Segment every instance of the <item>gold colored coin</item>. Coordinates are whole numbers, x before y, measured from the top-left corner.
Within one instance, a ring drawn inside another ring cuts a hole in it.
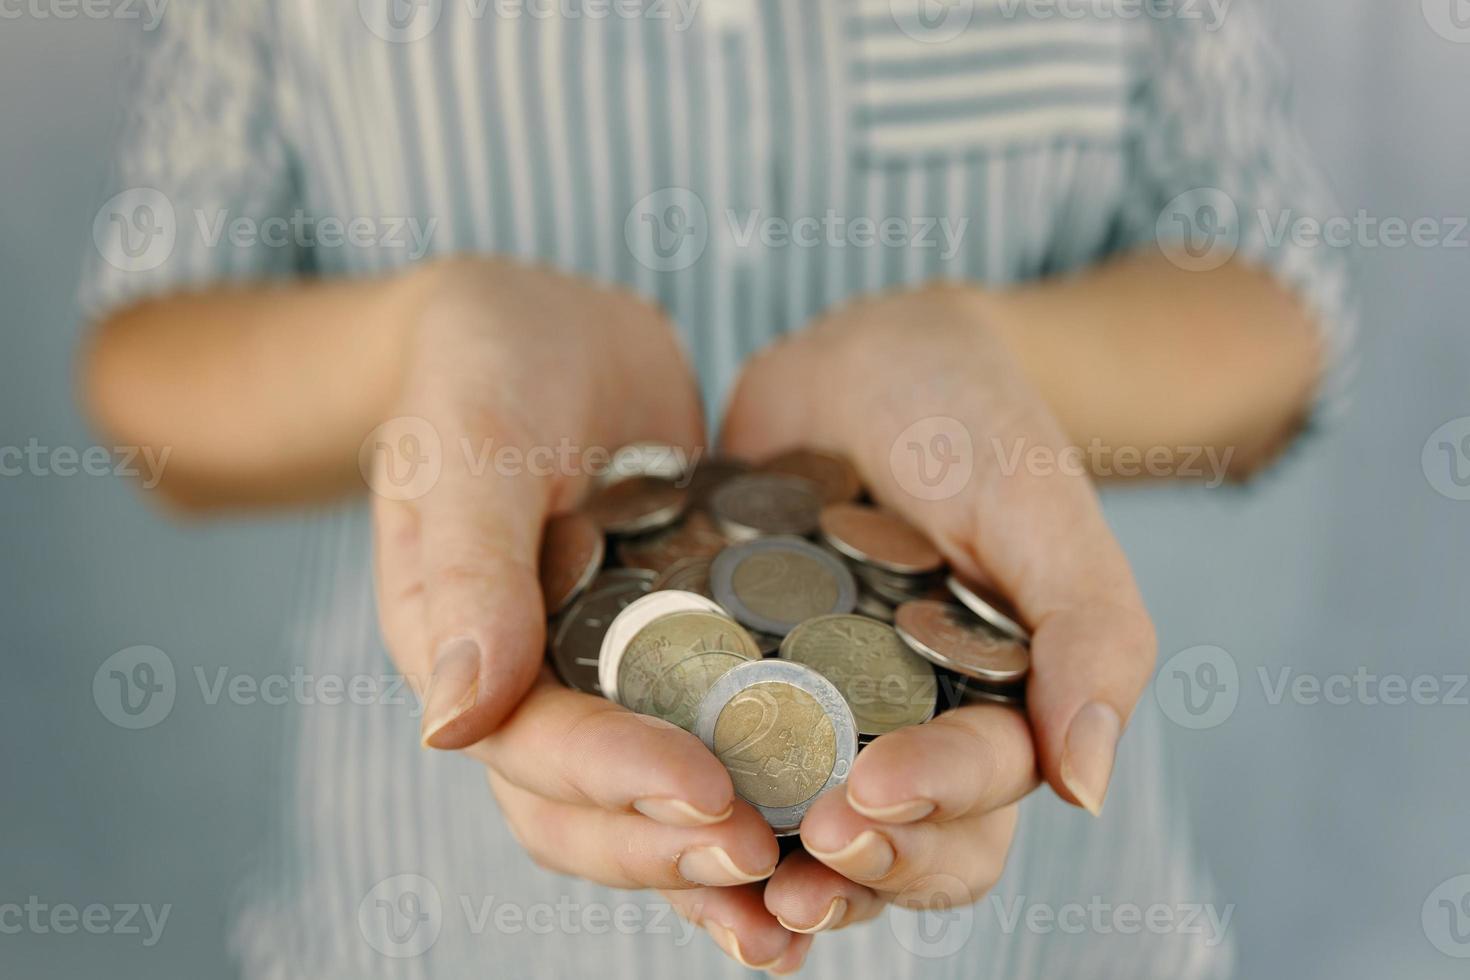
[[[740,564],[733,573],[732,586],[736,595],[748,610],[766,619],[780,622],[795,623],[833,609],[839,598],[839,585],[826,566],[809,556],[795,551],[773,552],[754,555]]]
[[[617,666],[618,699],[633,711],[658,717],[692,731],[699,703],[713,682],[737,664],[761,658],[759,647],[744,627],[723,616],[705,611],[681,611],[659,618],[640,630],[629,643]]]
[[[908,647],[891,626],[859,615],[830,615],[807,620],[789,634],[781,646],[781,657],[814,668],[837,687],[851,708],[859,735],[872,737],[931,719],[937,703],[937,681],[932,665]]]
[[[733,696],[722,710],[714,728],[714,752],[730,773],[735,792],[748,802],[765,807],[797,806],[817,794],[831,777],[837,756],[836,735],[833,723],[816,699],[794,685],[775,681],[752,685]]]

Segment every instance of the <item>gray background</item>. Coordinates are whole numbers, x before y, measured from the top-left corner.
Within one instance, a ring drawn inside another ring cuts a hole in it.
[[[1162,657],[1202,643],[1224,647],[1240,669],[1239,705],[1225,723],[1202,732],[1171,727],[1171,751],[1188,787],[1205,851],[1233,903],[1242,977],[1464,977],[1466,964],[1436,951],[1420,922],[1423,902],[1441,881],[1470,871],[1470,709],[1462,705],[1270,704],[1255,669],[1307,674],[1463,675],[1470,624],[1470,505],[1436,494],[1421,467],[1421,447],[1440,423],[1470,414],[1470,250],[1408,247],[1359,253],[1365,308],[1361,371],[1352,414],[1288,465],[1246,491],[1157,489],[1110,495],[1109,510],[1133,557],[1161,631]],[[209,705],[182,695],[166,725],[125,733],[102,718],[89,695],[94,671],[111,652],[140,643],[168,650],[191,686],[194,665],[260,674],[286,670],[277,636],[297,556],[295,519],[187,526],[163,519],[121,481],[93,476],[0,478],[0,606],[4,652],[0,703],[0,901],[173,903],[172,918],[157,948],[123,936],[0,935],[0,976],[218,976],[231,971],[224,943],[231,901],[263,837],[288,709],[259,705]],[[126,95],[120,84],[139,21],[0,19],[0,285],[7,302],[0,371],[0,445],[91,446],[75,406],[70,374],[80,327],[71,295]],[[1295,69],[1301,121],[1348,214],[1440,218],[1470,213],[1470,132],[1463,99],[1470,86],[1470,46],[1435,35],[1416,2],[1373,5],[1297,0],[1278,13],[1282,43]]]

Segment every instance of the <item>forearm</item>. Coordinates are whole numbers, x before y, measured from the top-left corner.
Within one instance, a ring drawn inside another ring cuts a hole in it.
[[[1209,273],[1182,271],[1155,253],[1123,258],[1074,279],[1048,281],[990,297],[996,326],[1075,443],[1102,447],[1103,456],[1088,455],[1089,464],[1116,462],[1118,449],[1168,455],[1173,464],[1183,464],[1187,455],[1211,450],[1239,479],[1270,459],[1304,419],[1322,358],[1318,331],[1297,299],[1262,271],[1235,262]],[[1109,464],[1099,477],[1117,476],[1118,467]]]
[[[360,441],[390,410],[399,383],[407,323],[424,275],[413,273],[377,280],[242,287],[171,296],[133,306],[96,326],[82,355],[82,392],[90,416],[114,441],[169,452],[159,488],[168,502],[190,509],[268,505],[324,499],[363,485],[356,466]]]

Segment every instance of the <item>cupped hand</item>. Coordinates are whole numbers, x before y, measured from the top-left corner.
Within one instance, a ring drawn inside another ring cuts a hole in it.
[[[1001,874],[1016,820],[1016,803],[1042,778],[1065,800],[1097,813],[1104,801],[1119,737],[1152,671],[1154,631],[1123,554],[1108,528],[1089,480],[1065,465],[1066,438],[1016,358],[1004,299],[958,285],[936,285],[859,300],[769,348],[747,366],[732,398],[723,428],[723,449],[755,460],[800,445],[836,450],[852,459],[876,500],[906,517],[934,540],[956,572],[1008,595],[1033,631],[1027,715],[999,706],[965,706],[923,725],[885,735],[861,752],[845,787],[814,803],[801,826],[806,854],[792,855],[766,885],[765,904],[789,928],[805,931],[834,928],[875,915],[889,899],[917,906],[978,900]]]
[[[753,808],[735,799],[727,772],[696,737],[672,725],[561,686],[543,666],[546,615],[537,574],[539,545],[547,517],[575,506],[612,449],[637,440],[654,440],[694,454],[704,434],[696,384],[669,322],[655,307],[631,294],[541,269],[495,260],[462,259],[417,273],[415,311],[406,333],[404,382],[396,413],[371,440],[376,584],[381,627],[390,653],[425,701],[421,739],[432,748],[460,749],[482,762],[510,830],[539,865],[618,888],[663,888],[677,911],[706,928],[728,953],[780,969],[800,963],[806,941],[783,930],[762,904],[758,882],[774,870],[779,852],[773,833]]]

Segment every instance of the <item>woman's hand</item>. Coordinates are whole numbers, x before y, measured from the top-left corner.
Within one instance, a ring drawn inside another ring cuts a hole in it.
[[[1016,804],[1042,776],[1062,798],[1096,813],[1102,807],[1121,731],[1152,671],[1154,632],[1121,550],[1109,532],[1088,479],[1073,468],[1056,466],[1068,442],[1004,341],[1004,300],[958,286],[936,286],[859,301],[765,351],[748,366],[732,399],[724,430],[724,449],[757,459],[800,444],[837,450],[853,460],[876,499],[925,530],[960,574],[992,585],[1014,601],[1034,633],[1027,719],[1004,707],[966,706],[926,724],[882,736],[860,754],[845,788],[813,804],[801,827],[806,851],[785,861],[765,889],[765,906],[789,928],[803,931],[834,928],[876,915],[885,899],[920,905],[975,901],[995,883],[1002,870],[1016,820]]]
[[[536,571],[539,544],[546,517],[575,505],[599,461],[581,453],[650,438],[693,453],[703,435],[696,386],[668,321],[655,308],[630,294],[543,270],[468,259],[425,272],[424,302],[408,334],[406,379],[395,416],[365,449],[374,456],[377,591],[383,632],[396,663],[418,685],[425,700],[422,740],[431,747],[461,749],[486,765],[489,782],[511,831],[540,866],[614,887],[664,889],[679,912],[707,929],[730,955],[782,969],[798,965],[809,940],[786,933],[764,907],[757,882],[772,874],[779,854],[774,836],[757,811],[735,798],[727,771],[696,737],[672,725],[562,686],[543,666],[545,612]],[[437,446],[438,478],[411,499],[390,478],[417,454],[422,466],[426,442]]]

